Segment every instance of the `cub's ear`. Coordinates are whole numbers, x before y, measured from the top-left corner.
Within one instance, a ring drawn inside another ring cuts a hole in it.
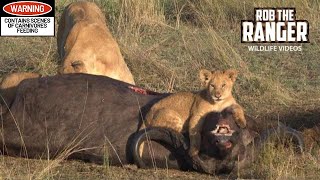
[[[208,84],[210,76],[212,75],[212,72],[208,70],[204,69],[201,69],[199,73],[199,77],[202,85],[205,86]]]
[[[237,70],[231,69],[224,71],[224,74],[228,75],[230,79],[231,79],[234,83],[236,79],[238,74]]]

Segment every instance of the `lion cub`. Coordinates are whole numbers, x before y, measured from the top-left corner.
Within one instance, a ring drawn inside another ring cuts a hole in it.
[[[243,129],[246,125],[246,121],[242,107],[236,102],[232,95],[232,88],[237,76],[237,71],[233,70],[219,71],[200,70],[200,81],[205,88],[203,90],[196,92],[182,92],[173,94],[161,100],[152,106],[145,119],[146,126],[153,126],[170,128],[182,133],[189,132],[190,146],[189,154],[192,156],[198,155],[201,141],[201,134],[200,136],[204,118],[209,112],[220,112],[227,107],[231,106],[233,110],[233,115],[235,118],[237,124]]]

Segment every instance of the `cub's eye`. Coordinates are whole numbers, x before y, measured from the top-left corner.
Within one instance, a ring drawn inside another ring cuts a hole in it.
[[[226,85],[227,84],[222,84],[222,88],[224,88]]]
[[[216,87],[212,84],[209,85],[214,89]]]

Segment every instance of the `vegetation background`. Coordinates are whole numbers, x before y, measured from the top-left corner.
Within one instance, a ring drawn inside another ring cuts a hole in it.
[[[290,149],[270,146],[266,148],[251,168],[238,173],[239,178],[288,179],[315,179],[320,176],[319,165],[319,150],[318,146],[320,133],[314,126],[319,123],[320,87],[320,0],[268,0],[248,0],[244,1],[232,0],[225,1],[215,0],[94,0],[106,15],[109,27],[118,43],[127,63],[135,78],[137,85],[159,92],[170,92],[187,91],[199,89],[198,72],[201,68],[212,69],[221,69],[236,68],[240,73],[234,89],[234,94],[239,103],[244,107],[248,115],[262,123],[279,120],[302,131],[307,139],[307,152],[301,156],[295,156]],[[74,161],[69,162],[63,161],[63,156],[56,160],[30,160],[0,156],[0,177],[7,179],[104,179],[205,179],[209,176],[191,172],[183,172],[171,170],[130,170],[116,167],[100,166]],[[310,43],[293,45],[302,46],[302,52],[250,52],[245,44],[240,44],[240,20],[253,19],[254,15],[254,7],[295,7],[297,19],[304,19],[309,21],[310,27],[309,35]],[[56,44],[56,37],[0,37],[0,76],[13,72],[36,72],[46,75],[56,75],[59,62]],[[65,6],[74,1],[70,0],[56,0],[56,26]]]

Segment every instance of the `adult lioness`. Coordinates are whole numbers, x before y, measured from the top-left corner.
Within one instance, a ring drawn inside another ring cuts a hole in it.
[[[152,126],[170,128],[179,132],[188,132],[190,140],[190,148],[189,152],[191,156],[198,155],[201,139],[200,131],[201,132],[204,117],[211,112],[220,112],[231,105],[233,111],[233,115],[236,122],[240,127],[244,128],[246,125],[246,121],[242,107],[236,102],[232,95],[232,88],[237,76],[237,72],[234,70],[219,71],[213,72],[206,70],[200,70],[200,79],[205,89],[195,93],[189,92],[184,92],[173,94],[161,100],[152,107],[146,116],[146,126]]]
[[[40,77],[40,74],[35,73],[21,72],[19,73],[15,73],[9,74],[4,77],[3,78],[0,84],[0,106],[1,104],[0,114],[4,114],[8,109],[12,103],[15,97],[16,93],[17,87],[20,83],[22,81],[25,79],[36,78]]]
[[[107,26],[105,16],[95,4],[90,2],[76,2],[67,6],[64,11],[59,24],[57,42],[59,55],[63,62],[60,73],[84,73],[107,76],[112,78],[132,84],[134,84],[134,79],[123,58],[117,43],[113,38]]]

